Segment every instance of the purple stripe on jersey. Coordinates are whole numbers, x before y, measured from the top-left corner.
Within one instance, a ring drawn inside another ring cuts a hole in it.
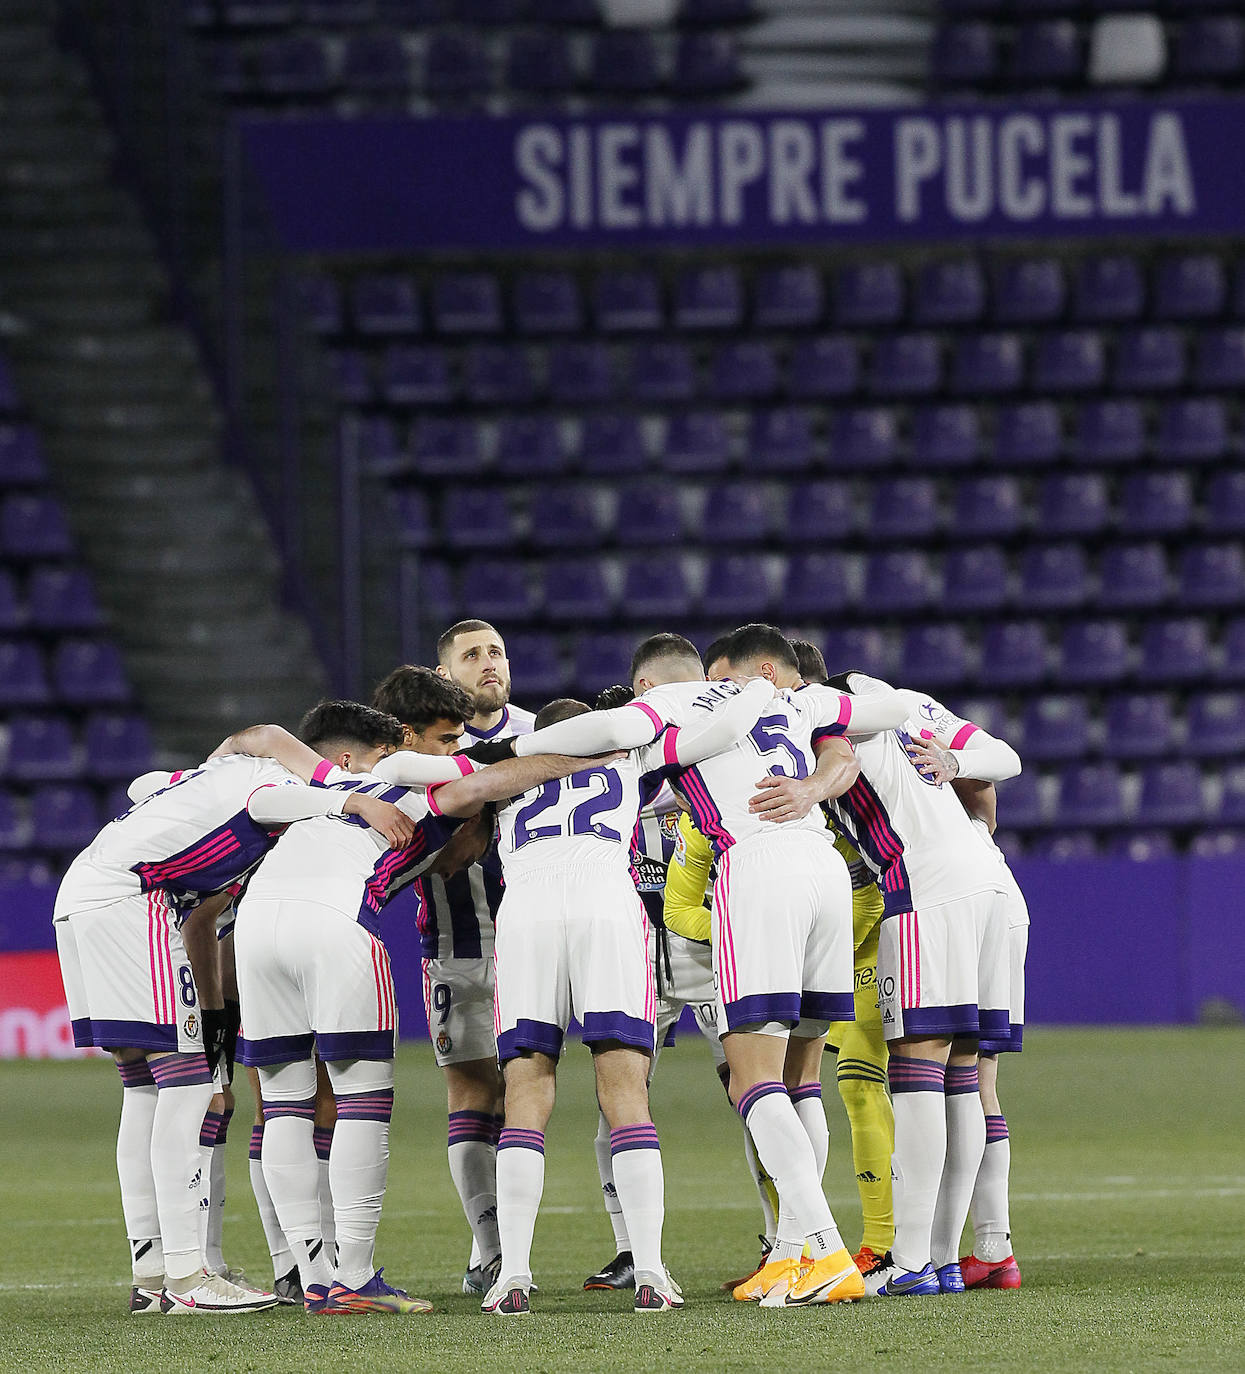
[[[309,1059],[314,1055],[315,1036],[309,1032],[302,1034],[252,1039],[240,1036],[238,1041],[237,1058],[245,1067],[265,1067]]]
[[[71,1023],[74,1047],[81,1048],[91,1047],[94,1043],[92,1036],[92,1024],[90,1018],[76,1018]]]
[[[153,1058],[149,1062],[157,1087],[161,1089],[189,1086],[210,1085],[213,1079],[203,1052],[188,1053],[174,1053]]]
[[[522,1051],[539,1052],[556,1059],[560,1055],[564,1034],[563,1029],[551,1023],[522,1018],[514,1027],[502,1032],[497,1038],[498,1061],[503,1063],[518,1056]]]
[[[782,1082],[774,1081],[762,1081],[747,1089],[741,1096],[737,1105],[740,1116],[746,1120],[749,1113],[758,1102],[769,1095],[780,1094],[789,1101],[788,1091]]]
[[[612,1041],[638,1049],[649,1054],[653,1053],[655,1038],[655,1027],[653,1022],[615,1011],[584,1013],[582,1019],[583,1029],[582,1038],[585,1044],[591,1044]]]
[[[334,1125],[322,1126],[314,1126],[313,1135],[313,1144],[317,1158],[324,1163],[329,1160],[334,1130]]]
[[[494,1114],[465,1110],[449,1112],[448,1121],[448,1142],[450,1146],[467,1143],[496,1144],[495,1119]]]
[[[888,1081],[892,1094],[926,1091],[945,1093],[946,1066],[938,1062],[891,1054],[888,1064]]]
[[[318,1032],[315,1037],[316,1052],[323,1061],[330,1062],[355,1059],[386,1061],[393,1059],[395,1050],[395,1030],[390,1029],[331,1033]]]
[[[206,1148],[213,1148],[218,1142],[218,1137],[223,1125],[223,1115],[210,1110],[205,1113],[201,1126],[199,1141],[200,1146]]]
[[[253,866],[275,843],[281,830],[270,832],[261,826],[245,811],[241,811],[193,844],[162,860],[141,862],[132,866],[144,892],[159,888],[181,895],[223,888]]]
[[[138,1060],[118,1063],[117,1067],[124,1087],[129,1088],[150,1087],[155,1086],[155,1080],[146,1058]]]
[[[840,1022],[855,1020],[855,1005],[853,993],[829,993],[805,990],[802,994],[800,1001],[800,1016],[801,1020]]]
[[[644,1123],[612,1130],[610,1134],[611,1155],[638,1149],[660,1149],[659,1140],[655,1127],[650,1123]]]
[[[379,934],[377,918],[385,905],[402,888],[416,880],[429,865],[463,822],[460,818],[428,816],[417,823],[413,841],[403,849],[386,851],[377,861],[372,874],[365,887],[364,899],[358,914],[359,923],[374,934]],[[479,957],[478,928],[476,934],[477,952],[475,957]],[[402,796],[408,789],[399,789]]]
[[[263,1124],[252,1126],[249,1148],[249,1160],[258,1161],[262,1159]]]
[[[390,1122],[392,1115],[394,1093],[392,1089],[342,1096],[337,1098],[338,1121],[362,1120],[378,1122]]]
[[[977,1064],[968,1065],[948,1065],[946,1072],[945,1091],[948,1096],[955,1095],[976,1094],[979,1090],[979,1082]]]
[[[264,1100],[262,1106],[265,1123],[278,1118],[293,1118],[310,1122],[314,1121],[315,1107],[315,1098],[314,1096],[300,1100]]]
[[[799,1020],[801,1012],[801,997],[799,993],[767,993],[750,995],[724,1003],[728,1028],[732,1031],[751,1025],[781,1022],[793,1027]]]
[[[544,1133],[539,1131],[508,1127],[501,1130],[497,1150],[509,1148],[524,1148],[534,1150],[544,1155]]]
[[[789,1094],[793,1102],[815,1099],[820,1100],[822,1096],[822,1087],[820,1083],[811,1082],[800,1085],[791,1090]]]
[[[862,775],[853,786],[837,800],[853,820],[856,833],[856,845],[881,873],[879,881],[884,901],[884,916],[890,916],[914,909],[907,871],[903,859],[903,843],[893,826],[880,798],[869,782]]]
[[[955,1038],[959,1037],[976,1038],[980,1032],[980,1021],[977,1004],[959,1004],[951,1006],[937,1006],[902,1009],[902,1035],[923,1038]]]
[[[698,769],[693,767],[687,769],[679,776],[678,784],[692,809],[692,815],[698,829],[711,842],[716,858],[720,856],[736,842],[725,827],[723,819]]]
[[[1009,1133],[1005,1117],[1001,1115],[986,1115],[985,1119],[986,1127],[986,1145],[1008,1139]]]

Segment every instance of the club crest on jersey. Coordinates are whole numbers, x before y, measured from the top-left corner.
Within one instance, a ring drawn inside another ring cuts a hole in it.
[[[660,819],[660,829],[663,837],[677,843],[680,837],[679,822],[680,812],[676,810],[663,814]]]
[[[443,1056],[448,1055],[452,1050],[453,1046],[451,1037],[446,1031],[442,1030],[437,1033],[435,1042],[435,1046],[438,1053]]]
[[[190,1013],[183,1024],[183,1028],[185,1035],[189,1038],[193,1038],[197,1037],[199,1028],[197,1019],[194,1013]]]

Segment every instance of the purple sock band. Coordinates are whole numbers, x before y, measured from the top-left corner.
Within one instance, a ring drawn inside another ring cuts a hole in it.
[[[330,1153],[334,1128],[333,1126],[316,1126],[313,1132],[313,1141],[316,1154],[321,1161],[327,1161]]]
[[[263,1125],[256,1125],[252,1127],[249,1149],[249,1158],[254,1161],[258,1161],[262,1159]]]
[[[820,1083],[806,1083],[789,1092],[793,1102],[813,1099],[822,1100],[822,1087]]]
[[[789,1099],[787,1089],[783,1083],[775,1081],[763,1081],[752,1086],[743,1093],[738,1104],[739,1115],[746,1120],[749,1113],[762,1098],[774,1094],[780,1094]]]
[[[977,1064],[967,1066],[951,1065],[947,1067],[945,1079],[945,1091],[948,1096],[975,1093],[979,1092],[979,1081]]]
[[[338,1121],[368,1121],[389,1123],[392,1116],[394,1091],[390,1089],[360,1094],[337,1097]]]
[[[208,1110],[202,1121],[199,1142],[201,1147],[211,1148],[217,1145],[223,1119],[222,1114]]]
[[[985,1119],[986,1127],[986,1145],[1009,1139],[1009,1133],[1005,1117],[1001,1115],[987,1115]]]
[[[611,1130],[610,1137],[611,1155],[631,1150],[642,1149],[660,1150],[659,1141],[655,1126],[650,1123],[640,1123]]]
[[[892,1054],[888,1066],[888,1079],[892,1094],[925,1091],[944,1093],[946,1089],[946,1067],[939,1062],[905,1057]]]
[[[263,1111],[265,1122],[281,1118],[296,1118],[310,1122],[314,1121],[315,1107],[315,1098],[313,1096],[302,1100],[280,1100],[263,1102]]]
[[[539,1131],[516,1128],[503,1128],[500,1133],[497,1147],[499,1151],[508,1148],[526,1148],[544,1154],[544,1133]]]
[[[491,1130],[491,1141],[495,1146],[500,1138],[500,1134],[505,1124],[505,1119],[504,1114],[494,1114],[491,1119],[492,1123]]]
[[[118,1063],[118,1069],[124,1088],[154,1087],[156,1082],[146,1058],[130,1062]]]
[[[234,1112],[233,1107],[228,1107],[221,1115],[220,1125],[218,1129],[215,1143],[219,1146],[227,1143],[227,1138],[228,1128]]]
[[[164,1055],[149,1061],[151,1072],[158,1088],[163,1089],[212,1084],[212,1076],[208,1068],[206,1057],[201,1052],[187,1054],[177,1053]]]
[[[448,1142],[450,1146],[473,1142],[495,1145],[500,1129],[496,1124],[497,1118],[491,1113],[464,1110],[450,1113],[448,1119]]]

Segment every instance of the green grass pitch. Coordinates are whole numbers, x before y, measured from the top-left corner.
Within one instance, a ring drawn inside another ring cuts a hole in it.
[[[533,1256],[540,1292],[526,1321],[486,1318],[458,1291],[469,1240],[446,1167],[444,1091],[426,1046],[407,1047],[400,1057],[389,1190],[378,1253],[389,1280],[436,1301],[435,1315],[418,1318],[353,1317],[319,1321],[292,1310],[218,1319],[131,1319],[126,1312],[128,1270],[112,1154],[120,1088],[111,1064],[99,1062],[0,1064],[0,1364],[4,1370],[178,1371],[593,1370],[946,1370],[1245,1371],[1245,1033],[1231,1030],[1113,1031],[1032,1031],[1025,1055],[1004,1060],[1000,1088],[1013,1135],[1013,1227],[1025,1284],[1019,1292],[889,1301],[791,1313],[735,1304],[717,1286],[754,1259],[759,1215],[732,1120],[703,1045],[690,1035],[661,1060],[653,1094],[667,1181],[666,1256],[688,1299],[684,1311],[663,1318],[636,1317],[624,1295],[582,1293],[580,1283],[611,1254],[610,1233],[599,1203],[591,1140],[595,1118],[587,1054],[577,1045],[569,1052],[549,1141],[545,1201]],[[248,1102],[245,1086],[230,1137],[227,1254],[257,1278],[271,1278],[247,1178]],[[830,1091],[831,1152],[826,1185],[849,1245],[860,1236],[845,1115]]]

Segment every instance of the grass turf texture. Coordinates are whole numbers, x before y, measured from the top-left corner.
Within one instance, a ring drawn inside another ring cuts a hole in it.
[[[717,1285],[754,1261],[759,1212],[742,1157],[739,1129],[726,1106],[704,1046],[690,1035],[662,1059],[653,1094],[667,1181],[666,1254],[689,1302],[684,1311],[655,1319],[631,1314],[629,1294],[582,1293],[581,1280],[612,1255],[610,1229],[601,1210],[591,1140],[596,1125],[588,1056],[578,1045],[569,1052],[548,1144],[548,1173],[533,1255],[540,1290],[527,1320],[485,1318],[459,1288],[470,1242],[445,1161],[445,1108],[441,1080],[426,1046],[404,1048],[399,1062],[389,1190],[378,1251],[389,1280],[437,1303],[432,1316],[311,1318],[292,1310],[227,1318],[129,1318],[126,1250],[112,1156],[120,1086],[109,1062],[0,1064],[0,1234],[0,1359],[7,1370],[154,1370],[676,1370],[876,1368],[886,1370],[1240,1370],[1245,1368],[1245,1099],[1227,1086],[1245,1081],[1245,1032],[1165,1031],[1034,1032],[1024,1056],[1004,1059],[1000,1091],[1013,1133],[1013,1223],[1024,1288],[785,1313],[732,1303]],[[247,1179],[248,1094],[244,1084],[230,1135],[226,1254],[260,1280],[272,1277]],[[826,1094],[833,1137],[826,1184],[848,1244],[856,1245],[859,1227],[845,1116],[832,1090]]]

